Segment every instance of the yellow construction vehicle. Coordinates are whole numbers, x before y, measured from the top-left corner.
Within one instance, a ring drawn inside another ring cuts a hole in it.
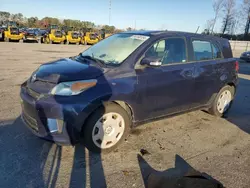
[[[68,44],[72,43],[70,44],[75,44],[79,45],[81,41],[81,37],[79,32],[78,32],[72,27],[68,28],[65,28],[63,29],[66,34],[66,39],[64,43]]]
[[[23,35],[19,30],[19,29],[16,24],[17,23],[11,22],[13,23],[8,23],[6,28],[4,30],[3,35],[4,41],[8,42],[11,41],[17,41],[21,42],[23,41],[22,38],[23,40]]]
[[[88,45],[88,44],[92,45],[97,43],[98,41],[99,43],[100,37],[99,39],[98,33],[96,33],[92,31],[90,30],[92,29],[84,29],[83,31],[83,35],[81,40],[81,44],[83,44]]]
[[[106,37],[105,38],[106,33],[105,35],[105,29],[102,29],[98,31],[98,37],[99,41],[105,39]]]
[[[60,28],[56,25],[50,25],[48,29],[46,34],[43,35],[43,39],[42,40],[43,42],[48,44],[57,43],[64,44],[66,38],[64,34]]]

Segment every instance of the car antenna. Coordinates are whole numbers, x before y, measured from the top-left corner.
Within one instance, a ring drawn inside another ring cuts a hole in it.
[[[195,33],[197,33],[199,30],[200,26],[199,25]]]

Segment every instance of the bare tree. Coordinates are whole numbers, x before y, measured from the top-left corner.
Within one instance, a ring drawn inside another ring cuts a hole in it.
[[[19,13],[15,14],[11,14],[10,19],[13,21],[18,23],[23,22],[23,14]]]
[[[204,28],[203,34],[209,34],[213,31],[212,30],[214,23],[214,19],[210,19],[209,21],[208,19]]]
[[[8,12],[0,11],[0,21],[3,22],[9,20],[11,14]]]
[[[224,0],[214,0],[213,3],[213,8],[215,15],[213,19],[213,25],[211,31],[211,33],[213,33],[216,22],[223,7],[223,4]]]
[[[246,37],[248,35],[250,26],[250,0],[243,0],[242,11],[243,20],[245,20],[244,29],[244,36]]]
[[[224,16],[222,24],[222,33],[223,35],[226,31],[230,32],[231,27],[234,22],[235,10],[235,4],[236,6],[235,0],[225,0],[223,3],[223,11],[225,15]]]

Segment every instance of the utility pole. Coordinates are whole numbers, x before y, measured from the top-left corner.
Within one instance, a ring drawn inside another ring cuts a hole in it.
[[[136,19],[135,22],[134,30],[136,30]]]
[[[111,23],[111,0],[109,0],[109,26]]]

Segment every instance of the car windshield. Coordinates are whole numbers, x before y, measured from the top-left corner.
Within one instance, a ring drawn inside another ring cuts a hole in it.
[[[106,64],[116,64],[116,65],[120,64],[135,50],[143,43],[149,38],[149,36],[132,34],[124,33],[118,33],[120,34],[115,34],[101,41],[93,46],[89,48],[81,54],[82,57],[87,56],[100,60]]]

